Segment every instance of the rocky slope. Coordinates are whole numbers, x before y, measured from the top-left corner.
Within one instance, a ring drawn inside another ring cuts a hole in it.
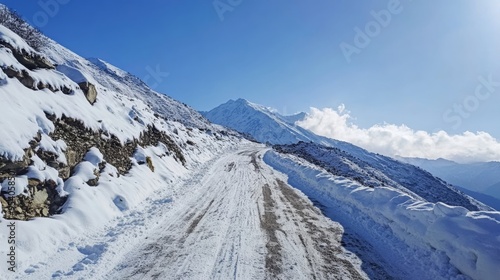
[[[182,166],[189,166],[187,153],[194,151],[201,153],[204,145],[196,138],[208,138],[214,140],[235,141],[235,134],[211,124],[193,109],[166,96],[153,91],[137,78],[101,60],[85,60],[46,37],[40,38],[47,42],[40,52],[34,50],[19,36],[4,26],[0,26],[0,97],[4,113],[0,122],[0,181],[2,188],[0,199],[5,219],[28,220],[38,217],[45,217],[60,213],[69,196],[65,190],[67,182],[75,173],[89,151],[95,147],[103,156],[103,161],[93,168],[84,184],[94,187],[99,185],[99,178],[103,172],[116,169],[116,176],[127,174],[133,166],[133,156],[140,148],[163,146],[165,156],[170,157]]]

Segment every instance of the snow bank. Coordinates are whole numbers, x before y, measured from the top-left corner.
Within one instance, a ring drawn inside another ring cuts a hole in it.
[[[289,183],[308,195],[336,209],[332,218],[340,221],[343,225],[354,229],[377,249],[387,251],[383,255],[401,271],[411,272],[403,277],[407,279],[415,279],[458,278],[462,277],[453,267],[457,268],[460,272],[475,279],[497,279],[500,274],[500,212],[470,212],[462,207],[452,207],[442,203],[432,203],[414,199],[398,190],[384,187],[372,188],[364,187],[351,180],[331,175],[325,171],[294,156],[278,154],[274,152],[267,152],[264,158],[265,162],[289,176]]]
[[[69,78],[75,83],[88,82],[89,80],[81,71],[75,68],[65,65],[57,65],[56,68],[57,70],[65,75]]]

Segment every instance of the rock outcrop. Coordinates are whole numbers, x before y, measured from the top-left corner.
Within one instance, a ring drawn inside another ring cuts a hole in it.
[[[85,82],[80,82],[78,84],[80,88],[83,92],[86,98],[91,105],[93,105],[96,101],[97,95],[97,91],[95,85],[91,84],[93,83]]]
[[[74,91],[66,86],[54,86],[49,83],[36,82],[34,78],[30,75],[29,71],[24,69],[20,70],[11,65],[9,66],[2,66],[0,69],[10,78],[16,78],[26,87],[33,90],[41,90],[46,88],[54,92],[60,91],[66,94],[70,94]],[[14,48],[7,43],[0,41],[0,47],[8,48],[12,53],[17,60],[21,64],[30,70],[43,69],[55,69],[54,65],[45,58],[40,55],[36,54],[29,54],[23,50],[21,51]],[[95,92],[95,86],[94,89]]]
[[[60,208],[66,201],[68,197],[61,197],[56,189],[57,185],[55,181],[49,180],[42,182],[35,179],[28,179],[27,194],[6,198],[0,195],[0,200],[3,210],[5,219],[28,220],[37,217],[47,217],[55,214],[60,213]]]
[[[53,115],[46,115],[54,124],[55,130],[48,135],[53,141],[62,140],[67,144],[64,152],[66,159],[66,163],[60,162],[58,154],[40,149],[39,145],[42,138],[40,133],[36,135],[25,150],[25,154],[21,160],[12,162],[0,156],[0,183],[12,175],[25,175],[29,166],[33,164],[32,157],[36,155],[46,164],[59,172],[58,177],[66,181],[71,175],[76,165],[83,161],[84,157],[91,147],[96,147],[103,154],[104,160],[94,172],[95,177],[86,182],[89,186],[98,187],[100,174],[108,163],[116,167],[120,175],[126,174],[132,166],[131,158],[138,146],[156,146],[162,143],[168,148],[174,158],[184,165],[186,161],[180,147],[164,132],[160,131],[153,126],[147,126],[138,139],[133,139],[124,144],[115,136],[102,131],[94,131],[86,127],[81,121],[66,117],[57,118]],[[66,201],[68,197],[60,196],[57,190],[57,183],[52,180],[42,182],[35,178],[28,178],[27,193],[8,199],[0,195],[5,219],[29,220],[35,217],[45,217],[59,213],[61,207]],[[147,156],[145,164],[154,172],[154,166],[151,158]]]
[[[146,163],[149,169],[150,169],[153,173],[155,169],[152,161],[151,157],[147,156],[146,159]]]
[[[29,53],[24,50],[23,49],[19,50],[15,48],[8,43],[0,40],[0,45],[10,49],[15,58],[24,66],[29,69],[32,70],[40,68],[45,69],[55,69],[55,66],[47,59],[41,55],[36,53]]]

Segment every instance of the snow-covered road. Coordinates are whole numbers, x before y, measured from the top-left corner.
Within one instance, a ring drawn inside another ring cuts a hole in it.
[[[48,260],[35,265],[24,276],[31,279],[61,278],[78,279],[363,279],[368,277],[361,269],[361,261],[353,254],[341,247],[343,227],[327,218],[302,194],[286,184],[286,176],[274,170],[261,160],[267,149],[256,145],[233,151],[209,162],[180,184],[167,188],[154,199],[146,201],[142,208],[131,211],[103,232],[88,235],[80,240],[70,244]]]
[[[341,226],[326,219],[303,197],[284,183],[284,178],[262,162],[263,149],[247,148],[224,156],[211,165],[202,176],[196,176],[184,186],[190,191],[175,201],[175,207],[165,215],[161,225],[151,232],[150,237],[140,246],[126,254],[105,278],[112,279],[121,279],[125,278],[140,279],[150,278],[165,279],[260,279],[266,278],[301,279],[363,278],[363,276],[343,253],[339,243],[342,232]]]

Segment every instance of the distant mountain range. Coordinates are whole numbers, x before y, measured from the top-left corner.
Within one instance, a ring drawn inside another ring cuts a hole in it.
[[[453,205],[459,205],[469,209],[487,209],[487,207],[449,185],[444,181],[417,167],[388,157],[370,152],[349,143],[320,136],[295,124],[299,119],[306,117],[304,113],[291,116],[283,116],[264,106],[253,103],[243,99],[229,101],[208,112],[201,113],[211,122],[231,128],[239,132],[248,134],[258,141],[274,145],[276,149],[297,155],[328,170],[333,174],[350,178],[360,182],[366,186],[390,186],[406,193],[414,197],[423,198],[428,201],[433,202],[441,201]]]
[[[465,189],[468,194],[483,201],[485,199],[500,206],[500,162],[459,163],[444,159],[440,159],[432,160],[420,158],[413,158],[397,157],[398,160],[418,166],[428,171],[446,181],[463,189]],[[480,194],[483,198],[479,199],[476,194]]]

